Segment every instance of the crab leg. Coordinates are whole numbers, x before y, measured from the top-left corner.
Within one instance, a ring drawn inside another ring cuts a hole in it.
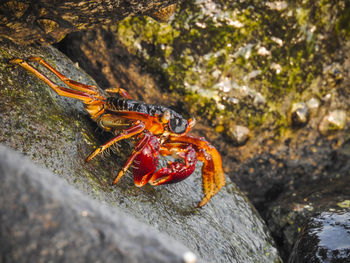
[[[136,187],[141,187],[148,183],[151,177],[157,168],[158,163],[159,159],[158,157],[160,149],[160,143],[157,137],[150,133],[147,133],[150,135],[150,139],[147,144],[143,149],[136,157],[134,161],[135,165],[133,171],[134,179],[134,183]]]
[[[35,61],[45,67],[57,76],[57,77],[71,88],[75,90],[81,91],[90,94],[95,95],[99,94],[98,93],[96,86],[87,85],[70,79],[65,76],[54,68],[48,63],[43,59],[39,57],[31,57],[27,59],[30,61]]]
[[[95,156],[101,153],[108,148],[117,142],[121,140],[129,138],[133,136],[142,132],[145,128],[145,126],[143,122],[139,121],[135,125],[127,129],[123,130],[120,134],[113,138],[111,140],[104,144],[99,147],[86,158],[86,162],[88,162],[92,160]]]
[[[108,89],[105,89],[106,92],[110,93],[114,94],[112,93],[117,93],[121,95],[123,97],[129,99],[133,99],[131,95],[124,89],[120,88],[112,88]]]
[[[168,138],[169,142],[179,142],[191,144],[195,148],[197,153],[198,159],[203,162],[202,173],[203,190],[205,195],[204,197],[198,205],[200,207],[204,206],[208,202],[225,184],[225,178],[222,166],[222,161],[220,155],[214,146],[213,146],[203,138],[200,138],[189,135],[185,135],[181,136],[171,136]]]
[[[117,183],[123,175],[128,169],[134,160],[137,156],[147,145],[150,139],[150,135],[147,133],[145,133],[141,140],[138,142],[130,156],[125,164],[119,172],[112,184],[113,185]]]
[[[86,104],[90,104],[94,102],[96,97],[85,92],[70,89],[60,86],[59,86],[53,82],[43,74],[36,69],[30,65],[25,61],[21,59],[13,59],[9,61],[12,64],[17,64],[30,72],[47,84],[49,86],[59,95],[66,97],[78,99],[82,101]]]

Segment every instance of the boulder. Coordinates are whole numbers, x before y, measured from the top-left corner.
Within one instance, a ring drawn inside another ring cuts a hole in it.
[[[111,182],[130,154],[133,142],[129,140],[120,142],[119,147],[106,156],[97,156],[87,165],[84,160],[93,149],[109,139],[111,134],[98,130],[97,126],[86,113],[81,102],[59,96],[41,81],[21,68],[9,65],[7,60],[20,57],[39,56],[44,58],[62,73],[75,80],[88,84],[96,84],[93,80],[61,53],[51,46],[39,47],[18,46],[4,40],[1,44],[0,83],[0,142],[5,145],[25,154],[38,165],[45,167],[85,194],[112,208],[116,207],[128,215],[165,233],[184,245],[199,257],[208,261],[223,262],[265,262],[278,261],[279,257],[273,241],[263,221],[247,199],[231,181],[201,210],[195,207],[202,197],[201,182],[201,164],[199,163],[193,175],[186,180],[176,184],[157,187],[146,186],[142,188],[135,187],[131,176],[125,175],[117,185],[111,186]],[[49,77],[58,82],[53,76],[46,72]],[[167,161],[161,158],[162,165]]]
[[[22,155],[0,144],[0,176],[1,180],[0,191],[0,251],[2,262],[157,262],[183,262],[190,255],[195,256],[189,249],[166,235],[160,233],[153,228],[127,215],[116,207],[109,207],[80,192],[61,178],[46,169],[40,168]]]

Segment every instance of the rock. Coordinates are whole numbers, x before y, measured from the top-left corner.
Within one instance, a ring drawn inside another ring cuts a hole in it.
[[[0,37],[9,39],[19,44],[31,44],[41,42],[55,43],[61,40],[69,33],[81,30],[96,28],[106,24],[116,23],[126,17],[134,15],[144,14],[148,14],[161,20],[166,20],[174,8],[176,1],[174,0],[161,1],[157,0],[147,1],[118,1],[114,0],[102,1],[92,1],[88,0],[72,1],[63,1],[59,0],[54,2],[47,0],[39,0],[32,4],[24,1],[10,0],[5,0],[0,3]]]
[[[339,263],[350,263],[350,212],[342,212],[338,213],[332,212],[324,212],[319,215],[311,218],[304,228],[294,247],[289,263],[297,263],[301,262],[320,263],[332,262]]]
[[[320,123],[318,127],[319,131],[322,135],[328,135],[335,132],[336,131],[342,130],[346,124],[346,112],[342,110],[336,110],[332,111],[323,118]]]
[[[130,154],[132,141],[123,141],[111,156],[99,156],[87,165],[83,160],[97,146],[107,141],[111,135],[100,132],[84,110],[82,103],[73,99],[60,97],[39,80],[19,67],[8,66],[7,60],[18,57],[41,56],[64,74],[73,79],[88,84],[96,83],[53,47],[19,47],[3,40],[1,44],[0,77],[0,142],[25,154],[36,163],[47,168],[80,190],[112,208],[116,207],[132,217],[153,227],[185,245],[199,257],[208,261],[223,262],[264,262],[279,261],[278,253],[274,247],[273,242],[265,225],[255,210],[234,184],[229,182],[202,210],[195,207],[201,198],[201,164],[198,165],[193,175],[181,183],[158,187],[146,186],[140,189],[134,186],[131,176],[125,175],[115,187],[109,186],[115,175]],[[167,160],[161,159],[163,165]],[[57,80],[47,73],[50,78]]]
[[[246,127],[238,125],[234,125],[230,127],[228,131],[230,137],[236,145],[243,145],[248,140],[249,136],[249,129]]]
[[[0,243],[0,253],[3,262],[180,262],[184,262],[184,256],[192,252],[183,245],[143,223],[128,216],[116,207],[109,207],[83,194],[70,185],[64,180],[56,176],[47,170],[36,166],[26,158],[4,146],[0,145],[0,176],[1,180],[0,191]]]
[[[292,126],[297,128],[300,127],[305,126],[309,120],[310,115],[309,110],[307,106],[304,102],[298,102],[292,104],[289,115],[290,115],[290,122]]]
[[[274,200],[266,210],[264,217],[276,240],[278,240],[281,255],[285,261],[294,262],[349,262],[347,261],[331,261],[338,258],[349,259],[343,255],[350,252],[350,237],[348,229],[350,217],[350,176],[333,179],[326,179],[320,180],[312,184],[301,186],[295,191],[282,193],[276,200]],[[337,253],[337,243],[333,241],[338,239],[339,243],[339,250]],[[321,261],[322,255],[327,249],[326,257]],[[316,257],[320,257],[320,261],[317,261]],[[348,158],[348,155],[342,158]]]

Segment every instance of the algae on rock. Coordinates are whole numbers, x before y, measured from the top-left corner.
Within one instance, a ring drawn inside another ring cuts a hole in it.
[[[159,23],[147,17],[137,17],[127,18],[117,25],[116,30],[120,40],[130,51],[145,60],[149,66],[161,71],[166,75],[172,89],[185,94],[188,107],[196,115],[206,117],[213,126],[223,124],[225,128],[222,132],[227,134],[231,121],[247,127],[256,132],[262,129],[269,130],[277,138],[289,129],[287,118],[288,105],[297,100],[301,101],[309,99],[313,95],[321,98],[327,94],[329,88],[325,87],[310,88],[323,74],[323,68],[339,59],[333,56],[341,44],[341,39],[349,34],[349,21],[342,13],[343,8],[349,8],[347,1],[338,1],[335,5],[326,1],[280,2],[243,1],[223,1],[205,0],[203,1],[186,1],[181,6],[170,24]]]

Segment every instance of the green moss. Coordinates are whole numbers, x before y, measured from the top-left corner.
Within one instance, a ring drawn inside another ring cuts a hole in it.
[[[339,35],[344,35],[348,37],[350,36],[350,3],[348,2],[346,2],[343,11],[340,15],[338,19],[337,18],[337,23],[335,28]]]
[[[304,98],[311,92],[309,88],[316,78],[322,75],[322,69],[325,64],[332,63],[332,54],[336,49],[341,37],[349,33],[349,12],[341,12],[350,9],[347,1],[339,1],[335,4],[331,1],[322,0],[316,1],[291,1],[285,9],[279,10],[270,8],[264,3],[252,0],[241,3],[216,1],[213,10],[194,1],[184,1],[172,23],[159,23],[150,18],[143,17],[129,18],[118,24],[118,36],[130,51],[144,59],[151,68],[163,73],[166,78],[169,89],[185,96],[189,112],[207,118],[211,124],[224,120],[231,120],[246,125],[252,129],[259,128],[263,125],[281,135],[288,126],[282,107],[287,103],[291,103],[290,98]],[[232,79],[239,87],[231,87],[231,92],[224,92],[213,87],[222,81],[225,77]],[[245,86],[260,94],[265,100],[264,106],[254,103],[254,95],[244,96],[240,88]],[[234,98],[239,92],[239,103],[229,104],[230,98]],[[252,72],[260,72],[257,77],[247,78]],[[275,111],[274,118],[267,118],[271,111]],[[224,105],[225,111],[219,105]],[[264,49],[269,53],[263,54]]]

